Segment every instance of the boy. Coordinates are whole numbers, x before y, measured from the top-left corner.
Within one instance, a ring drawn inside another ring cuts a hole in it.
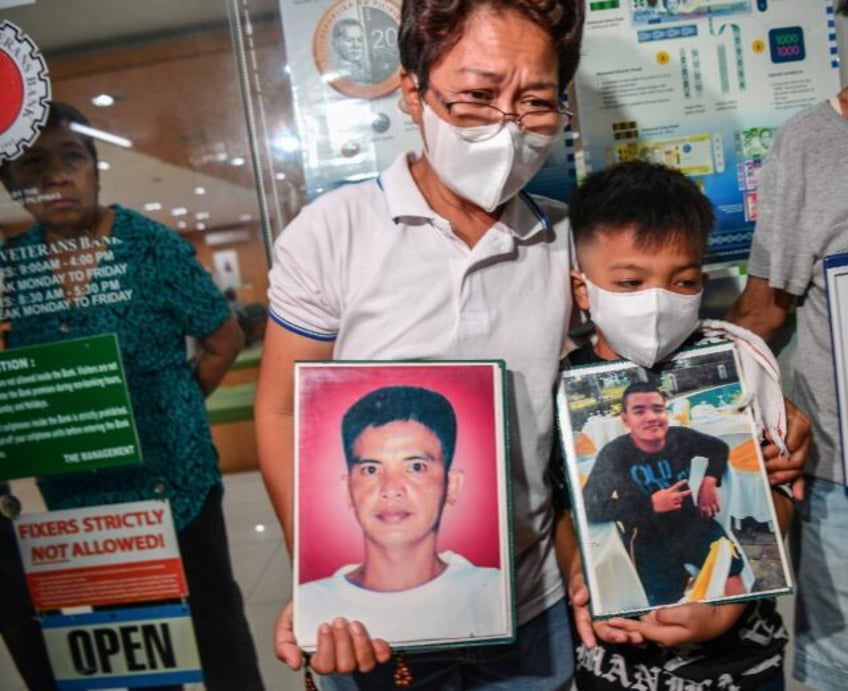
[[[569,356],[570,365],[626,358],[648,367],[700,338],[698,313],[705,277],[701,266],[713,219],[710,203],[691,180],[677,171],[650,163],[632,162],[592,174],[571,198],[570,211],[578,266],[571,274],[575,303],[589,314],[596,328],[593,340]],[[742,689],[782,688],[782,660],[787,636],[773,599],[717,606],[698,604],[655,610],[639,619],[614,619],[590,625],[602,643],[591,647],[594,636],[588,628],[587,596],[568,520],[563,518],[556,529],[559,553],[576,607],[574,616],[585,643],[578,646],[576,682],[579,689],[641,688],[648,679],[655,688],[684,688],[697,683]],[[782,527],[788,522],[792,504],[786,496],[775,492],[775,502]]]

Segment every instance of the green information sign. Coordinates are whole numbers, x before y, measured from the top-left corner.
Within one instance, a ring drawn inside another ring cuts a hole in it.
[[[0,480],[94,469],[141,462],[141,453],[115,334],[0,351]]]

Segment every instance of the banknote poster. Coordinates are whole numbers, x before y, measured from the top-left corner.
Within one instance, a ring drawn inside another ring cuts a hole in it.
[[[587,0],[586,26],[580,67],[575,82],[581,155],[589,172],[617,162],[641,158],[677,167],[694,179],[713,202],[717,225],[710,242],[710,259],[746,258],[757,213],[758,175],[777,129],[798,110],[830,97],[839,90],[839,65],[833,9],[831,1],[779,2],[772,0]]]

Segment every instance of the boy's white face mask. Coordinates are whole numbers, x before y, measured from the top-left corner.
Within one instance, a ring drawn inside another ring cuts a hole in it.
[[[670,354],[685,342],[699,324],[699,310],[703,291],[690,295],[679,294],[660,288],[654,288],[633,292],[620,293],[605,290],[591,283],[584,274],[583,279],[586,285],[592,321],[602,333],[610,348],[620,356],[645,367],[650,367]]]

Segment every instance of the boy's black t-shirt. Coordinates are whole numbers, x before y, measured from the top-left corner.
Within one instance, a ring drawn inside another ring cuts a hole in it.
[[[783,673],[784,650],[789,638],[773,597],[749,602],[737,622],[720,637],[703,643],[671,648],[651,643],[641,646],[607,644],[600,641],[592,650],[581,644],[577,647],[575,683],[579,690],[613,691],[623,689],[684,689],[707,682],[703,688],[719,688],[751,690]],[[569,365],[596,364],[604,361],[595,354],[591,344],[586,344],[569,355]],[[686,345],[698,341],[694,336]]]

